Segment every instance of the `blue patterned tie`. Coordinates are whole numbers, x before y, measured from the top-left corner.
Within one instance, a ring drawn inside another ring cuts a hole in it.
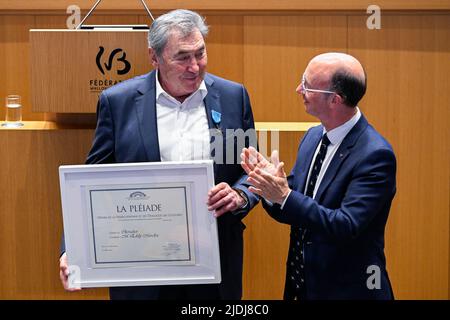
[[[310,176],[305,195],[309,197],[313,198],[313,194],[316,183],[324,160],[327,152],[327,148],[330,143],[330,141],[327,136],[327,134],[324,134],[321,141],[320,148],[313,165]]]
[[[298,300],[305,297],[305,287],[304,264],[304,246],[305,230],[297,227],[292,227],[292,233],[290,247],[288,266],[288,272],[287,277],[290,283],[294,293],[294,298]],[[313,198],[314,189],[324,160],[327,152],[327,148],[330,143],[326,133],[322,138],[319,151],[316,156],[307,186],[305,195],[311,198]]]

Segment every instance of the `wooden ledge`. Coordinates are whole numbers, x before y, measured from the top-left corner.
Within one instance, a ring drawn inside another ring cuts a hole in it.
[[[21,127],[7,127],[1,126],[6,122],[2,121],[0,123],[0,130],[4,131],[9,130],[51,130],[74,129],[94,129],[93,124],[67,123],[62,123],[54,121],[21,121],[25,125]],[[306,132],[310,127],[316,126],[320,124],[319,122],[255,122],[255,127],[257,131],[269,131],[292,132]]]
[[[6,131],[10,130],[15,131],[44,130],[51,130],[74,129],[93,129],[91,125],[71,124],[63,124],[51,121],[21,121],[24,125],[20,127],[6,127],[2,125],[6,122],[2,121],[0,123],[0,131]]]
[[[272,131],[293,132],[305,132],[312,127],[320,125],[320,122],[256,122],[255,127],[257,131]]]

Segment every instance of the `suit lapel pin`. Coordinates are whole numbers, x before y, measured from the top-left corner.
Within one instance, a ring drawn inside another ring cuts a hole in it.
[[[211,113],[212,119],[214,123],[216,128],[218,128],[220,124],[221,120],[221,113],[215,110],[212,110]]]

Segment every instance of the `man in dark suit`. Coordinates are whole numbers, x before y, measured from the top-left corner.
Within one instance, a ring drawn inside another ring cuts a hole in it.
[[[245,149],[241,155],[243,167],[249,176],[248,181],[254,185],[248,189],[262,197],[265,209],[277,221],[291,225],[291,231],[284,299],[394,299],[387,272],[384,251],[384,232],[392,200],[396,191],[396,159],[391,146],[367,121],[356,106],[366,91],[366,76],[363,67],[354,57],[340,53],[327,53],[314,57],[308,65],[297,91],[303,98],[307,112],[320,120],[322,125],[309,129],[300,143],[296,162],[289,178],[284,174],[283,162],[279,162],[277,152],[272,153],[271,163],[253,148]]]
[[[240,221],[259,199],[246,189],[245,174],[237,160],[242,147],[235,140],[234,129],[247,134],[247,146],[256,144],[253,117],[247,90],[241,85],[206,73],[207,55],[204,39],[208,31],[203,18],[194,12],[186,10],[174,10],[156,19],[149,30],[149,52],[154,71],[121,83],[106,90],[100,96],[97,109],[97,126],[92,147],[87,159],[87,164],[192,160],[213,158],[215,162],[214,169],[216,185],[206,196],[208,207],[217,217],[221,263],[222,281],[219,285],[201,285],[126,287],[110,288],[110,298],[115,299],[240,299],[242,294],[243,239],[244,224]],[[67,258],[65,252],[60,259],[60,276],[63,284],[67,290]]]

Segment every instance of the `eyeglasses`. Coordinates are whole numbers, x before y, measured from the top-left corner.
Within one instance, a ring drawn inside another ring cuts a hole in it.
[[[303,74],[301,82],[300,91],[302,94],[306,94],[306,92],[310,92],[325,93],[332,94],[337,92],[327,90],[315,89],[306,88],[305,83],[305,77]]]

